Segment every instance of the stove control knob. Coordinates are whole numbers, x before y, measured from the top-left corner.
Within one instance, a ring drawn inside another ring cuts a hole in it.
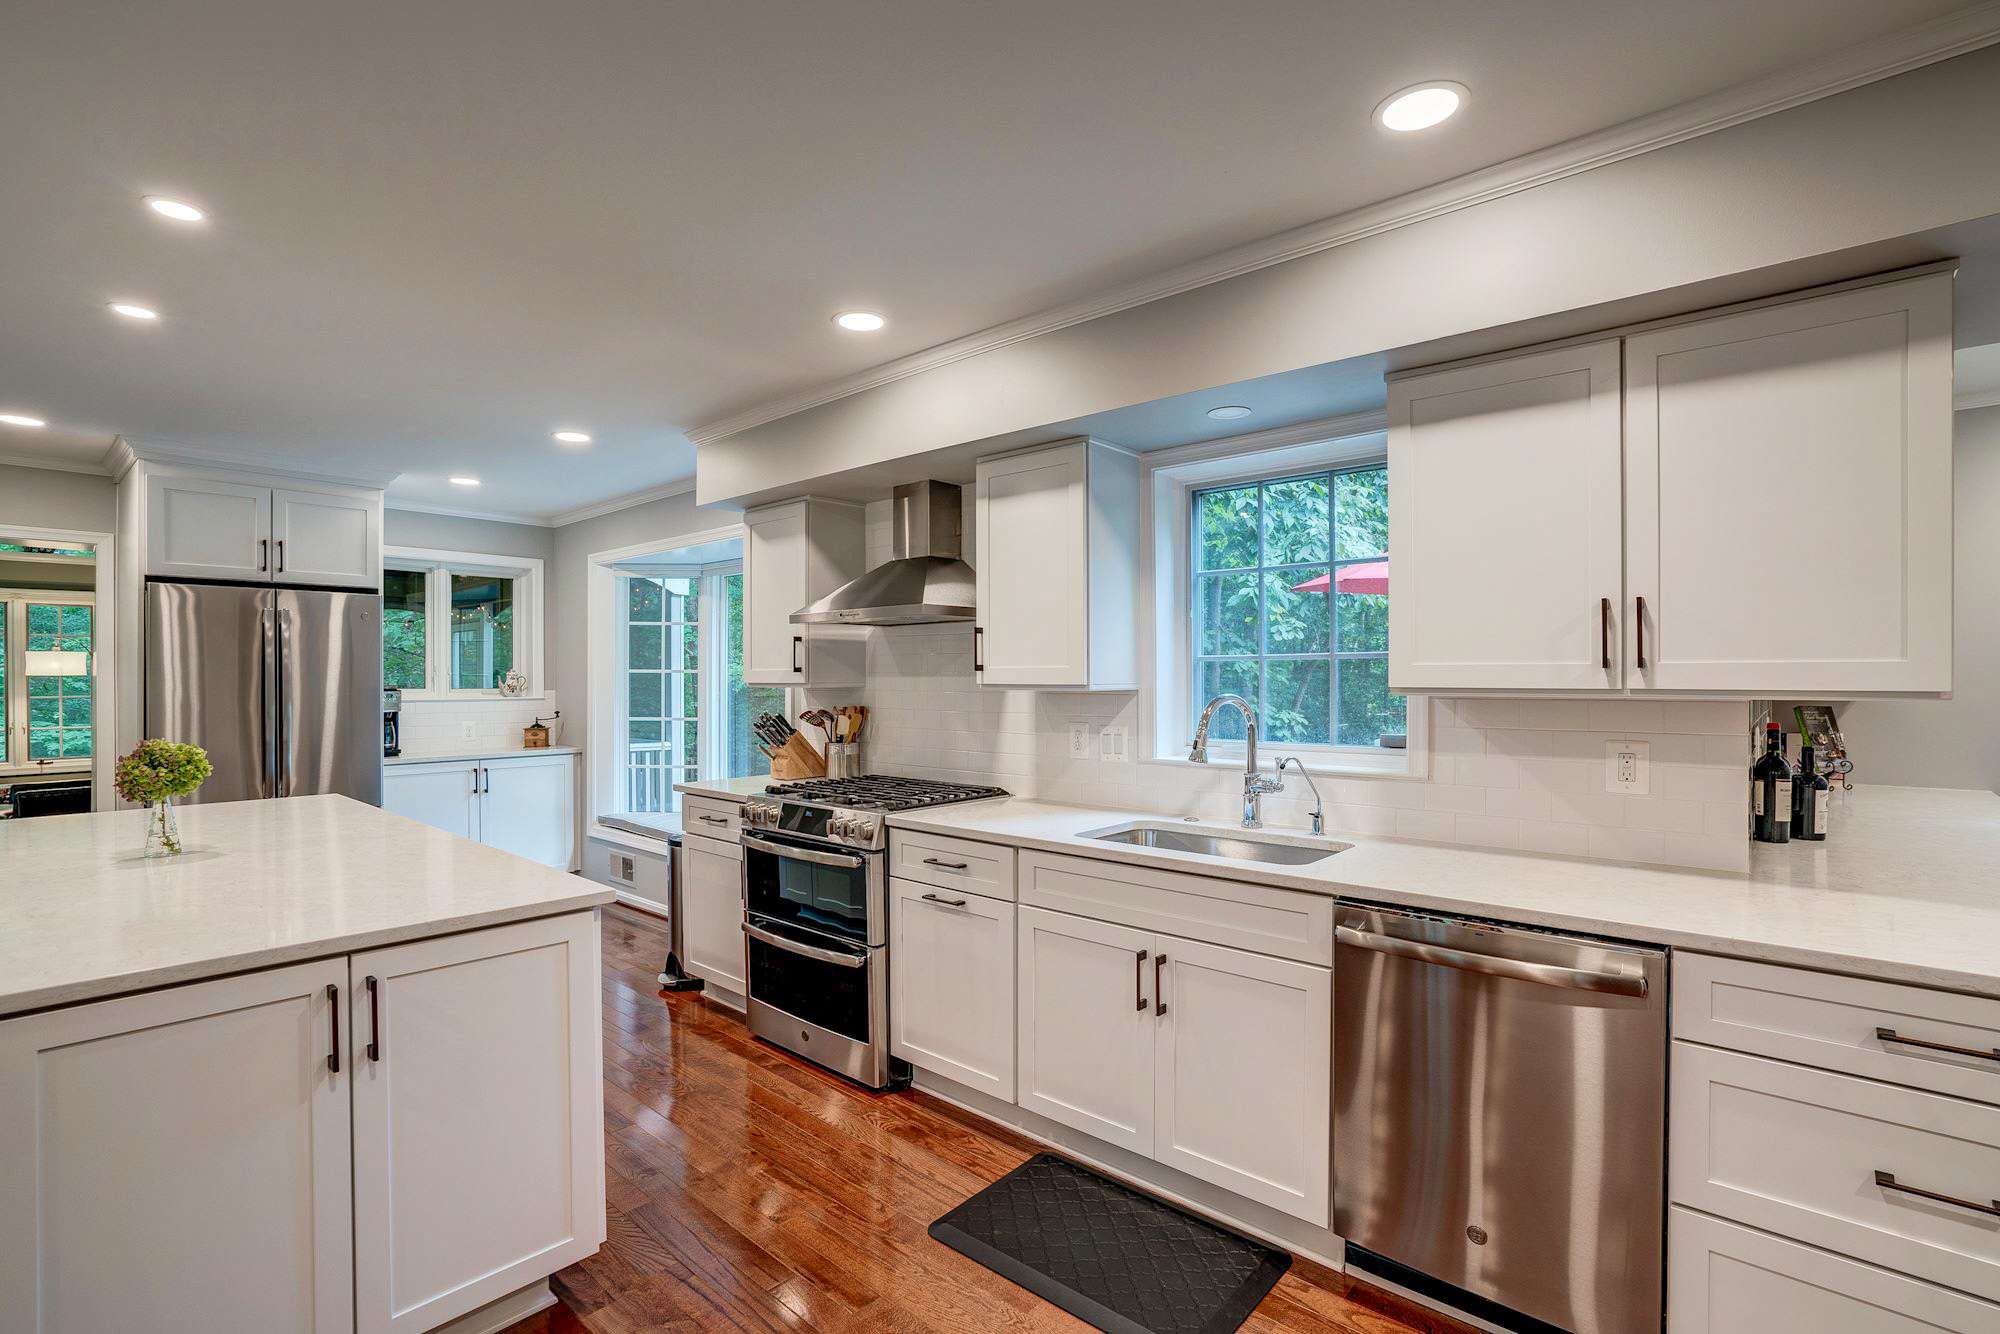
[[[835,816],[829,822],[829,832],[836,837],[849,837],[853,831],[853,822],[851,818],[846,816]]]

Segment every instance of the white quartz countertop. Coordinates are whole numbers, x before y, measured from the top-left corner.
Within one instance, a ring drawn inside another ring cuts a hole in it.
[[[1751,870],[1737,873],[1635,865],[1329,832],[1353,848],[1303,868],[1252,864],[1095,841],[1087,833],[1137,822],[1201,829],[1171,816],[1069,806],[1008,797],[889,815],[891,827],[1193,872],[1410,907],[1494,918],[2000,996],[2000,797],[1991,792],[1862,786],[1837,798],[1827,842],[1753,846]],[[1291,837],[1302,830],[1266,830]]]
[[[0,1015],[581,909],[612,900],[604,887],[347,798],[315,796],[178,807],[184,853],[161,861],[141,858],[148,812],[140,809],[0,822]]]
[[[406,752],[398,756],[383,758],[384,766],[506,759],[563,754],[575,754],[580,752],[580,746],[557,745],[531,749],[523,747],[497,747],[490,743],[469,743],[463,748],[450,748],[419,753]]]
[[[773,780],[767,776],[744,778],[705,780],[696,780],[674,784],[674,791],[717,800],[741,803],[750,797],[762,795]]]

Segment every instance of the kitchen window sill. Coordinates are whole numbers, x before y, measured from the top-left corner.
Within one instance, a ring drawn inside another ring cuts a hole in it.
[[[1298,756],[1309,774],[1342,777],[1358,777],[1388,780],[1421,781],[1427,777],[1426,755],[1413,751],[1384,751],[1379,762],[1364,752],[1311,751],[1307,749],[1260,742],[1260,760],[1264,769],[1279,756]],[[1200,762],[1190,760],[1184,755],[1164,755],[1142,760],[1141,764],[1198,770],[1243,772],[1245,756],[1238,750],[1233,756],[1211,744],[1209,760]]]

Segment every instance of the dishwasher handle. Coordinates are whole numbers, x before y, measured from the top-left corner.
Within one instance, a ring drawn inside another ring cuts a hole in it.
[[[1476,973],[1564,988],[1640,998],[1647,996],[1649,985],[1645,975],[1572,968],[1450,948],[1360,930],[1339,924],[1334,931],[1339,943],[1384,954]]]

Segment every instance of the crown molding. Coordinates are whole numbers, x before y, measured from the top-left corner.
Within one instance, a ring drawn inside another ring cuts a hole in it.
[[[342,473],[288,466],[271,460],[141,441],[119,435],[104,454],[104,467],[113,477],[122,477],[137,461],[186,467],[240,471],[270,477],[329,485],[379,490],[386,488],[400,474],[393,472],[366,472]]]
[[[685,432],[697,448],[795,414],[1059,330],[1517,193],[1832,96],[2000,42],[2000,0],[1989,2],[1843,50],[1820,61],[1752,81],[1416,191],[1236,247],[1128,284],[977,332],[816,387],[773,399]]]
[[[0,452],[0,465],[86,475],[107,476],[108,471],[101,461],[87,461],[51,458],[30,455]]]
[[[1321,418],[1147,452],[1139,456],[1148,470],[1152,471],[1241,454],[1323,443],[1387,431],[1387,415],[1382,408]]]
[[[384,510],[391,510],[543,528],[554,527],[547,516],[524,514],[502,511],[491,511],[399,500],[385,497]]]
[[[619,496],[603,501],[554,513],[548,517],[549,526],[560,527],[636,507],[652,502],[694,492],[696,486],[695,479],[691,476],[657,486]]]

